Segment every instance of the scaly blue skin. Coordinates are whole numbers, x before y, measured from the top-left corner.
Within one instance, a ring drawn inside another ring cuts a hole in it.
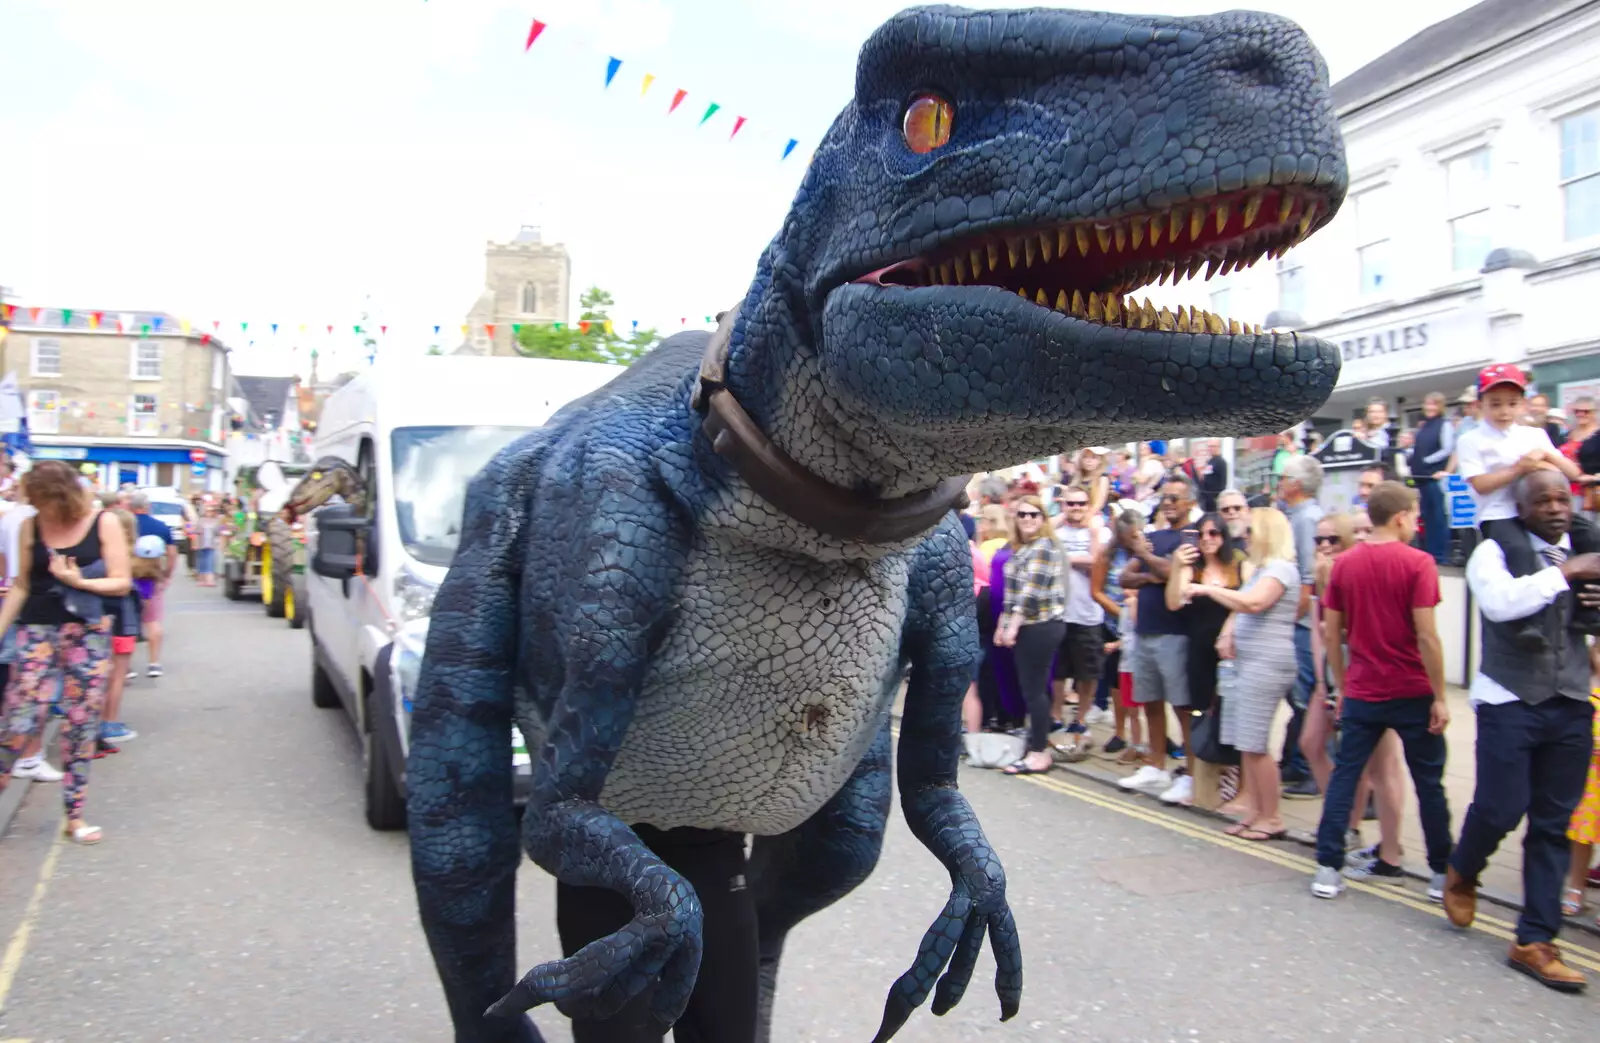
[[[408,776],[413,865],[421,915],[460,1043],[537,1039],[527,1009],[548,1002],[570,1017],[604,1018],[644,991],[661,1026],[682,1016],[700,966],[702,914],[695,890],[640,843],[628,821],[757,832],[750,870],[761,936],[765,1039],[783,939],[796,923],[848,893],[875,865],[889,808],[887,694],[909,673],[898,755],[902,813],[912,831],[951,874],[951,892],[909,969],[892,985],[876,1040],[888,1040],[931,992],[936,1014],[960,1000],[986,936],[994,954],[1002,1020],[1020,1006],[1021,950],[999,860],[957,786],[961,700],[977,653],[969,552],[954,517],[910,539],[874,546],[826,536],[770,509],[708,445],[691,399],[707,334],[681,334],[496,457],[470,485],[458,555],[437,597],[412,723]],[[1142,321],[1032,303],[1076,290],[1120,295],[1195,260],[1237,261],[1302,238],[1330,220],[1346,192],[1344,159],[1322,61],[1302,32],[1284,19],[1242,11],[1188,20],[1057,11],[981,12],[928,7],[894,17],[862,47],[855,97],[828,133],[780,231],[761,259],[731,335],[726,384],[773,443],[826,481],[885,499],[1077,445],[1212,431],[1268,433],[1296,424],[1325,400],[1339,376],[1336,349],[1311,337],[1240,331],[1167,315]],[[507,740],[515,719],[536,751],[535,782],[520,834],[530,858],[566,884],[606,887],[630,897],[636,916],[626,928],[516,979],[513,884],[519,853]],[[772,745],[737,751],[723,787],[711,737],[679,734],[657,787],[643,768],[661,751],[630,731],[638,716],[683,732],[673,701],[733,718],[770,702]],[[924,154],[908,149],[901,123],[909,100],[937,90],[955,110],[950,141]],[[810,697],[785,678],[823,678],[816,719],[789,712]],[[784,773],[797,764],[829,782],[821,789]],[[777,783],[752,785],[759,765],[776,765]]]

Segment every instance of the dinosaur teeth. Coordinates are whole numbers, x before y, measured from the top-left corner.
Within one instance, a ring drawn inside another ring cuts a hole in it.
[[[1038,236],[1038,241],[1040,254],[1046,263],[1053,261],[1053,254],[1054,246],[1053,237],[1047,234],[1042,234]]]
[[[1111,228],[1103,224],[1096,224],[1094,228],[1095,236],[1100,246],[1102,252],[1107,253],[1111,252],[1112,238]]]
[[[1081,316],[1086,316],[1087,312],[1084,300],[1081,291],[1075,289],[1070,302],[1072,315]]]
[[[1281,195],[1277,220],[1280,225],[1286,223],[1294,207],[1295,201],[1295,196],[1290,193],[1286,192]]]
[[[954,261],[954,274],[957,283],[964,285],[966,281],[966,268],[965,259],[961,256],[957,256]]]
[[[1215,212],[1215,231],[1220,235],[1224,230],[1228,222],[1230,210],[1228,202],[1220,202],[1216,205]]]
[[[981,276],[983,272],[983,255],[981,251],[977,249],[970,250],[970,269],[974,281],[977,281]]]
[[[986,245],[988,265],[989,271],[993,272],[999,268],[999,259],[998,244],[989,241]]]
[[[1058,290],[1054,305],[1054,309],[1058,311],[1065,312],[1069,311],[1069,302],[1065,290]]]
[[[1158,246],[1161,240],[1164,222],[1159,216],[1150,219],[1149,223],[1150,241],[1152,247]],[[1176,234],[1169,237],[1176,241]]]
[[[1157,324],[1158,328],[1164,331],[1173,331],[1176,327],[1176,323],[1174,314],[1164,306],[1157,312]]]
[[[1102,302],[1098,293],[1090,292],[1088,299],[1087,316],[1091,321],[1102,322],[1106,318]]]
[[[1138,250],[1142,245],[1147,223],[1143,219],[1137,218],[1131,222],[1131,242],[1134,250]],[[1153,229],[1158,227],[1156,221],[1152,219],[1151,224]]]
[[[1263,194],[1258,192],[1251,195],[1246,202],[1242,213],[1244,229],[1249,229],[1255,221],[1264,200]]]
[[[1191,213],[1190,218],[1189,233],[1191,241],[1198,241],[1202,234],[1205,221],[1209,213],[1209,207],[1202,205],[1195,208]]]
[[[1019,244],[1016,238],[1011,238],[1006,240],[1007,255],[1010,268],[1013,269],[1017,268],[1019,257]]]
[[[1045,290],[1041,288],[1036,292],[1035,302],[1036,304],[1047,307],[1049,306],[1049,299]]]
[[[1056,234],[1057,255],[1062,258],[1065,259],[1071,246],[1071,237],[1067,227],[1059,228]]]
[[[1169,216],[1168,233],[1169,239],[1175,246],[1178,242],[1185,223],[1186,212],[1183,207],[1179,206],[1172,209]],[[1159,227],[1152,221],[1152,245],[1156,245],[1159,239]]]
[[[1113,229],[1116,252],[1121,252],[1126,249],[1128,236],[1125,222],[1117,222]]]
[[[1024,252],[1025,266],[1031,268],[1034,264],[1037,256],[1035,240],[1032,236],[1028,236],[1023,240]]]
[[[1086,227],[1080,224],[1074,228],[1075,239],[1080,255],[1084,257],[1088,257],[1090,250],[1090,242],[1088,230]]]

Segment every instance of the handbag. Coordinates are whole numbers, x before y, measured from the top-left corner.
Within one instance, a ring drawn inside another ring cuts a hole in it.
[[[1192,726],[1190,740],[1195,757],[1208,763],[1224,766],[1238,766],[1241,762],[1239,750],[1221,740],[1221,715],[1227,697],[1231,696],[1234,685],[1234,665],[1232,660],[1222,660],[1218,665],[1218,677],[1217,694],[1212,705]]]

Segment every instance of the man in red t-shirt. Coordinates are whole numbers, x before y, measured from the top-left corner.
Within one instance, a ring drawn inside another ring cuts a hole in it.
[[[1431,875],[1429,897],[1441,901],[1453,836],[1442,778],[1447,752],[1444,730],[1448,722],[1442,649],[1433,616],[1440,597],[1436,563],[1428,554],[1409,545],[1417,531],[1420,513],[1416,492],[1396,481],[1379,482],[1368,499],[1367,510],[1374,527],[1371,537],[1336,559],[1323,599],[1324,648],[1336,695],[1341,736],[1318,831],[1317,858],[1319,868],[1311,888],[1316,897],[1334,898],[1342,891],[1345,833],[1357,784],[1380,738],[1392,728],[1402,741],[1418,798]],[[1347,644],[1351,658],[1347,668],[1344,657]]]

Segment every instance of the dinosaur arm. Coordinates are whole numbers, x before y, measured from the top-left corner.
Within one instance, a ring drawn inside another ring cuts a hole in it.
[[[502,453],[468,486],[459,551],[437,594],[412,717],[407,765],[408,815],[413,871],[420,916],[446,995],[458,1043],[497,1043],[518,1038],[512,1023],[484,1019],[484,1009],[511,987],[516,978],[514,880],[519,857],[513,800],[510,743],[517,626],[516,597],[520,556],[517,515],[524,505],[513,493],[527,464]]]
[[[888,1040],[927,995],[947,961],[950,969],[939,982],[932,1010],[940,1016],[953,1008],[963,995],[987,934],[997,963],[996,985],[1004,1021],[1015,1014],[1021,1001],[1021,955],[1015,923],[1005,897],[1005,874],[971,807],[956,785],[961,743],[961,704],[979,648],[968,551],[960,527],[949,518],[919,549],[911,583],[904,649],[910,668],[897,755],[902,811],[914,835],[945,865],[952,878],[952,893],[941,915],[924,936],[917,960],[892,988],[876,1041]]]
[[[585,470],[585,485],[600,491],[594,502],[584,505],[589,522],[581,551],[582,575],[569,577],[558,595],[567,600],[558,613],[559,644],[567,650],[564,686],[545,723],[546,739],[537,757],[533,791],[523,822],[523,839],[531,859],[564,884],[611,889],[627,898],[636,913],[633,922],[564,959],[534,967],[491,1011],[510,1014],[550,1001],[569,1017],[606,1018],[659,978],[650,1005],[663,1030],[677,1020],[687,1005],[700,961],[702,912],[694,889],[650,850],[627,825],[599,804],[605,781],[632,722],[634,711],[683,561],[683,532],[666,507],[666,495],[625,465],[607,468],[603,463]]]

